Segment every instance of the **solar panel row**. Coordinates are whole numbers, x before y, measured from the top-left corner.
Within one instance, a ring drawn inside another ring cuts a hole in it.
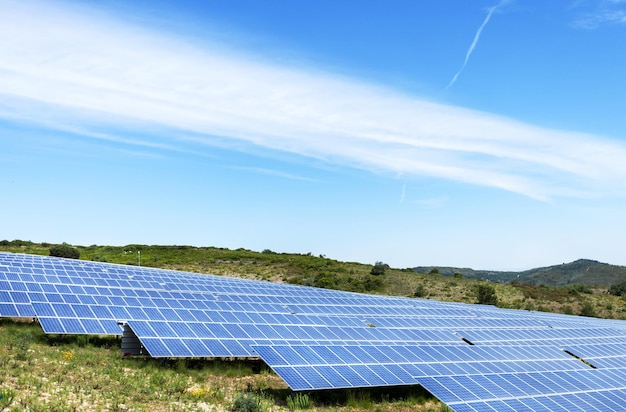
[[[537,411],[541,410],[550,411],[587,411],[626,410],[626,383],[624,379],[624,371],[609,371],[593,369],[585,370],[517,373],[509,374],[458,376],[437,376],[418,379],[419,383],[456,411],[512,410],[517,411],[526,410]]]
[[[464,376],[532,372],[587,370],[588,366],[554,347],[482,347],[463,345],[366,345],[355,346],[349,345],[337,346],[259,345],[253,347],[264,361],[280,374],[285,374],[284,378],[292,388],[301,390],[310,389],[323,382],[323,388],[342,388],[333,385],[339,379],[310,382],[306,376],[316,376],[324,370],[323,377],[338,373],[336,368],[347,366],[355,371],[351,375],[353,380],[343,379],[343,383],[350,387],[357,386],[365,377],[358,371],[366,371],[359,366],[365,366],[369,368],[380,367],[390,371],[391,381],[412,384],[424,377],[441,376]],[[383,380],[379,385],[389,385]]]

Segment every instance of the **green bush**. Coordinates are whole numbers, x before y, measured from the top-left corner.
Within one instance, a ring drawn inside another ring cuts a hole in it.
[[[65,243],[61,244],[50,247],[50,256],[61,257],[65,258],[78,259],[80,258],[80,254],[79,250]]]
[[[418,285],[414,293],[414,297],[420,298],[425,296],[426,294],[425,288],[423,284],[419,284],[421,285]]]
[[[569,287],[569,293],[573,295],[576,295],[580,293],[587,294],[592,294],[593,290],[588,286],[583,284],[577,284]]]
[[[237,412],[262,412],[261,401],[258,397],[253,394],[247,393],[248,394],[239,395],[234,398],[232,406],[230,411]]]
[[[384,281],[380,277],[374,276],[368,276],[363,282],[363,288],[367,291],[376,291],[381,289],[384,285]]]
[[[612,285],[608,290],[608,293],[612,295],[619,296],[626,296],[626,281],[620,283]]]
[[[0,411],[1,411],[9,407],[13,402],[15,396],[15,392],[11,389],[5,388],[0,388]]]
[[[372,268],[370,272],[371,275],[379,276],[384,275],[386,271],[389,267],[388,265],[378,260]]]
[[[346,405],[350,408],[361,409],[371,409],[373,403],[371,397],[371,393],[368,391],[349,391],[347,395]]]
[[[479,284],[477,290],[477,303],[481,304],[492,305],[497,305],[497,298],[495,290],[493,286],[486,284]]]
[[[31,334],[26,331],[21,331],[16,337],[14,344],[15,355],[17,360],[23,361],[28,359],[31,345],[33,344],[35,340],[32,334]]]
[[[287,403],[289,410],[293,411],[298,410],[310,409],[312,407],[312,403],[309,395],[297,393],[297,394],[287,397]]]
[[[594,317],[596,316],[594,307],[592,303],[590,302],[585,302],[582,307],[581,310],[580,314],[581,316]]]

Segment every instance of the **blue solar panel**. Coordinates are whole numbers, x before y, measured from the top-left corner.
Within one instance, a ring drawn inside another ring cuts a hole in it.
[[[592,405],[602,410],[625,410],[626,322],[595,319],[408,298],[369,295],[155,269],[36,256],[0,253],[0,316],[37,318],[46,333],[122,334],[119,322],[127,322],[128,330],[138,338],[145,352],[155,357],[261,357],[295,390],[421,384],[456,410],[558,410],[554,405],[566,405],[565,410],[581,410]]]

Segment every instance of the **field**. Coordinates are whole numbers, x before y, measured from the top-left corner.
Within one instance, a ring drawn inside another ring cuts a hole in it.
[[[86,411],[282,411],[300,410],[325,411],[446,411],[446,407],[419,387],[350,391],[328,391],[304,394],[293,394],[281,379],[259,361],[241,360],[160,360],[141,358],[123,359],[117,339],[110,337],[66,337],[45,335],[37,324],[4,319],[0,326],[0,411],[39,411],[43,412]]]
[[[267,250],[257,252],[244,249],[233,250],[212,247],[130,245],[120,246],[76,246],[80,253],[80,259],[146,266],[278,282],[284,282],[365,293],[425,298],[443,301],[477,303],[477,287],[485,281],[454,276],[443,276],[438,273],[418,273],[409,268],[387,268],[382,276],[371,275],[373,264],[339,261],[309,254],[277,253]],[[581,285],[555,287],[489,282],[496,290],[499,307],[517,309],[532,310],[626,320],[626,300],[622,297],[609,295],[606,288],[585,287]],[[49,255],[50,245],[17,240],[0,242],[0,251]]]
[[[343,391],[325,391],[297,394],[292,393],[282,380],[260,361],[239,359],[217,360],[162,360],[138,358],[122,359],[119,341],[112,337],[62,336],[45,335],[36,323],[5,319],[0,322],[0,411],[282,411],[299,410],[334,411],[446,411],[447,407],[419,387],[391,388]],[[607,294],[606,290],[587,287],[550,287],[484,282],[459,276],[446,277],[436,273],[417,273],[410,269],[385,268],[384,274],[372,275],[373,265],[338,261],[308,254],[279,254],[268,250],[261,252],[180,246],[158,246],[131,245],[122,247],[96,246],[78,247],[82,259],[165,268],[363,292],[470,303],[476,303],[478,285],[488,284],[495,291],[498,307],[547,311],[609,318],[626,319],[626,300]],[[26,242],[1,245],[0,250],[45,255],[49,254],[49,245]]]

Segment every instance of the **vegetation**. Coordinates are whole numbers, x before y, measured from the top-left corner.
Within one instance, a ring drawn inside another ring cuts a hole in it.
[[[389,267],[390,266],[380,261],[377,261],[374,265],[370,272],[371,275],[379,276],[384,275],[386,271]]]
[[[580,313],[581,316],[594,317],[596,316],[595,311],[593,304],[589,302],[585,302],[582,307]]]
[[[261,399],[254,394],[250,393],[244,393],[246,394],[241,394],[235,397],[231,410],[234,412],[261,412],[262,410]]]
[[[478,285],[484,282],[466,274],[465,269],[438,267],[429,267],[421,273],[410,268],[394,269],[385,264],[385,275],[371,275],[374,265],[349,262],[342,262],[313,254],[278,253],[268,249],[258,252],[242,249],[233,250],[213,247],[131,245],[119,247],[90,245],[92,246],[74,246],[80,253],[81,259],[133,265],[138,265],[138,253],[141,252],[141,265],[188,271],[329,288],[358,292],[425,298],[443,301],[476,303]],[[505,308],[547,311],[568,314],[580,314],[586,303],[592,306],[596,317],[626,319],[626,300],[621,297],[622,290],[626,290],[626,279],[622,277],[621,282],[614,282],[612,287],[596,287],[578,282],[567,286],[532,285],[515,281],[508,283],[492,281],[486,284],[495,288],[497,306]],[[0,251],[48,255],[51,244],[18,240],[2,240],[0,244]],[[593,261],[577,261],[572,270],[580,271],[584,263],[593,267]],[[598,264],[608,278],[612,265]],[[570,264],[559,265],[559,273],[563,273]]]
[[[80,259],[80,254],[79,250],[65,243],[62,244],[51,246],[49,252],[51,257],[52,256],[66,258],[76,259]]]
[[[496,292],[494,287],[490,285],[481,283],[477,287],[477,304],[493,305],[497,305],[497,299]]]
[[[426,296],[426,292],[425,288],[423,284],[419,284],[416,288],[413,296],[417,298],[421,298]]]
[[[312,408],[312,403],[310,398],[308,394],[297,393],[287,397],[287,405],[290,411],[303,410]]]
[[[618,266],[587,259],[580,259],[573,262],[527,270],[519,272],[507,271],[474,270],[467,268],[443,267],[415,267],[414,270],[420,273],[429,273],[435,270],[445,276],[451,276],[459,274],[469,278],[501,283],[514,281],[525,284],[551,286],[564,286],[581,285],[607,287],[626,280],[626,266]]]
[[[111,337],[95,337],[85,340],[75,336],[59,336],[45,335],[38,324],[2,319],[0,325],[0,411],[148,411],[152,412],[189,411],[240,411],[281,412],[303,410],[323,412],[352,412],[377,409],[382,412],[441,411],[442,404],[421,387],[408,387],[351,391],[326,391],[307,394],[292,393],[281,379],[259,361],[242,360],[218,361],[193,359],[181,360],[168,360],[145,358],[122,359],[118,340]],[[353,407],[354,399],[367,400],[365,408]],[[27,349],[22,345],[18,341],[27,342]]]
[[[216,362],[196,360],[167,361],[152,359],[122,359],[116,339],[93,337],[65,337],[44,335],[37,324],[0,320],[0,410],[61,411],[79,410],[104,411],[179,411],[230,410],[288,411],[303,410],[348,412],[369,410],[390,411],[442,411],[448,409],[419,386],[410,387],[295,394],[288,389],[283,381],[261,363],[246,361]],[[506,308],[537,310],[626,320],[626,301],[622,296],[626,284],[615,283],[613,287],[601,288],[581,283],[562,287],[479,281],[456,271],[446,276],[443,268],[418,273],[411,269],[385,268],[385,274],[372,275],[373,265],[338,261],[309,254],[277,253],[267,249],[262,252],[205,247],[130,245],[119,247],[93,246],[75,246],[82,259],[136,265],[141,251],[141,265],[196,272],[325,287],[363,292],[471,303],[478,301]],[[52,245],[18,240],[0,242],[0,251],[48,255]]]
[[[621,296],[625,298],[626,298],[626,280],[624,281],[613,285],[608,289],[608,293],[615,296]]]
[[[583,284],[576,284],[568,287],[569,293],[574,294],[584,293],[585,294],[592,294],[593,290],[588,286]]]

